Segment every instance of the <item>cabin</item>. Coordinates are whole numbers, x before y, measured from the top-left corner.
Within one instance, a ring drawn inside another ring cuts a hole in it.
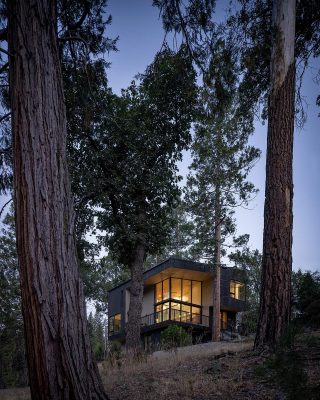
[[[194,340],[206,341],[211,339],[213,292],[213,267],[207,264],[173,258],[169,258],[143,273],[144,288],[141,321],[141,338],[145,348],[155,347],[160,341],[161,332],[172,323],[190,330]],[[243,270],[227,267],[222,267],[220,284],[221,300],[221,307],[220,316],[222,333],[235,331],[237,322],[237,315],[245,310],[246,300],[246,289]],[[111,342],[115,340],[125,343],[125,327],[127,322],[130,299],[130,288],[131,280],[109,290],[108,311],[109,317],[108,338]]]

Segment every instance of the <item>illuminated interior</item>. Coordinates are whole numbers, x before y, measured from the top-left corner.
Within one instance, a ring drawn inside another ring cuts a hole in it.
[[[160,282],[155,285],[155,322],[158,323],[169,320],[184,322],[191,322],[197,324],[201,323],[201,282],[197,281],[178,278],[169,278]]]
[[[245,285],[242,283],[235,281],[231,280],[230,283],[230,297],[231,297],[238,300],[245,300]]]
[[[119,313],[109,318],[109,334],[110,336],[118,333],[121,331],[121,314]]]

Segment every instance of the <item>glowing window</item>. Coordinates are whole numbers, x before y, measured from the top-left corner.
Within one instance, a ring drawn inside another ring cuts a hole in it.
[[[230,283],[230,297],[231,297],[238,300],[245,300],[245,285],[242,283],[235,281],[231,280]]]
[[[181,279],[173,278],[171,280],[171,298],[176,300],[180,300],[181,302]]]
[[[182,282],[182,301],[185,302],[191,303],[191,282],[192,281],[183,279]]]
[[[167,279],[163,281],[163,296],[162,300],[166,300],[169,299],[170,295],[170,281],[171,280]]]
[[[196,281],[192,281],[192,303],[195,304],[201,305],[201,282]]]
[[[162,282],[160,282],[156,284],[155,289],[155,297],[156,303],[161,302],[162,300]]]
[[[118,333],[121,331],[121,314],[117,314],[115,315],[110,317],[109,320],[109,334],[110,336]]]

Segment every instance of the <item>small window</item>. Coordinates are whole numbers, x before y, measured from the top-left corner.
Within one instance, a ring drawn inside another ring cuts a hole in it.
[[[115,335],[121,331],[121,314],[119,313],[109,318],[109,336]]]
[[[231,297],[238,300],[245,300],[245,285],[242,283],[235,281],[231,280],[230,283],[230,297]]]

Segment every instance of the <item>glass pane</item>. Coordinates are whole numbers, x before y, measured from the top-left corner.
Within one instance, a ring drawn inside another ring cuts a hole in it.
[[[234,281],[230,281],[230,297],[235,298],[235,283]]]
[[[172,301],[171,306],[171,320],[173,320],[180,321],[180,306],[182,306],[178,303],[173,303]]]
[[[171,280],[171,298],[178,300],[181,300],[181,279],[173,278]]]
[[[158,305],[157,307],[156,305],[155,312],[155,322],[158,323],[162,322],[162,305]]]
[[[162,301],[162,282],[160,282],[156,284],[155,289],[155,300],[157,304],[159,302]]]
[[[191,320],[191,307],[186,305],[181,305],[181,321],[186,322],[190,322]]]
[[[163,300],[169,299],[170,294],[169,283],[169,279],[167,279],[163,281]]]
[[[192,323],[199,324],[200,324],[201,314],[201,309],[198,307],[192,307]]]
[[[220,312],[221,325],[221,329],[224,330],[228,329],[227,328],[227,321],[228,323],[227,312],[225,311],[221,311],[223,312]]]
[[[165,303],[163,305],[163,321],[169,320],[169,302]]]
[[[201,282],[196,281],[192,281],[192,303],[195,304],[201,305]]]
[[[191,281],[189,280],[184,280],[183,278],[182,283],[182,301],[191,303]]]
[[[118,333],[121,329],[121,314],[116,314],[114,317],[114,333]]]

